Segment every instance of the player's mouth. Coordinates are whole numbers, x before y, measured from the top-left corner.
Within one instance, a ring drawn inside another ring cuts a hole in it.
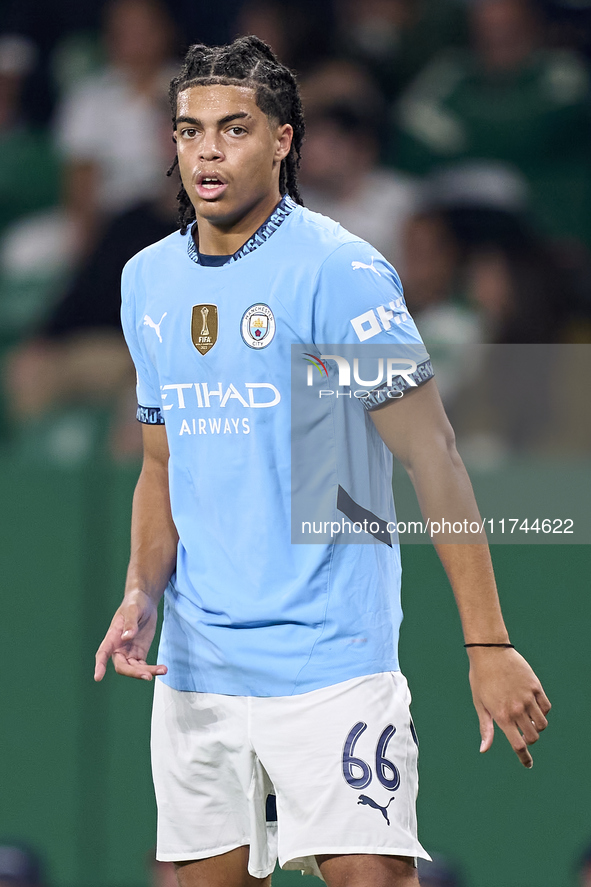
[[[196,189],[197,193],[202,199],[211,200],[220,197],[227,187],[227,183],[218,175],[214,173],[210,174],[200,173],[196,179]]]

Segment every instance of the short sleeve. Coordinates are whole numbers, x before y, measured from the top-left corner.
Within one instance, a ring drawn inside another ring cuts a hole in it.
[[[398,350],[390,348],[389,354],[398,353],[401,357],[401,373],[392,377],[389,385],[382,385],[371,391],[362,401],[367,410],[378,408],[408,388],[421,385],[433,376],[432,364],[417,328],[407,308],[400,279],[394,268],[379,252],[363,241],[354,241],[342,245],[325,260],[319,272],[317,280],[313,325],[314,331],[314,344],[332,344],[360,346],[360,355],[364,355],[362,345],[396,346]]]
[[[142,348],[138,334],[138,327],[136,301],[136,293],[134,289],[134,259],[125,266],[122,276],[122,296],[121,319],[124,336],[136,370],[137,380],[138,420],[148,424],[162,424],[163,420],[160,412],[161,401],[159,385],[156,372],[145,352]]]

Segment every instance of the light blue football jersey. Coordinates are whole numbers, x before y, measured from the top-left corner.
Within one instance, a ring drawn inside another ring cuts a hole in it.
[[[123,330],[137,370],[138,418],[144,422],[164,422],[170,450],[169,477],[172,514],[179,536],[176,572],[165,591],[164,620],[158,659],[169,667],[164,682],[179,690],[262,696],[298,694],[366,674],[398,669],[397,645],[400,620],[400,548],[390,540],[364,532],[362,544],[343,544],[343,537],[292,541],[292,485],[297,498],[302,464],[292,478],[292,440],[304,441],[314,463],[305,475],[335,518],[370,513],[386,519],[393,515],[390,454],[380,440],[366,408],[378,407],[391,385],[375,386],[366,401],[349,397],[347,418],[338,427],[337,404],[345,399],[324,396],[321,407],[292,410],[291,388],[295,353],[304,385],[311,359],[331,366],[334,386],[336,361],[322,358],[326,345],[409,345],[417,355],[412,378],[398,379],[400,388],[421,383],[432,375],[428,356],[404,302],[400,281],[394,269],[376,250],[329,219],[306,210],[285,197],[264,225],[224,266],[202,265],[190,234],[175,233],[137,254],[123,270]]]

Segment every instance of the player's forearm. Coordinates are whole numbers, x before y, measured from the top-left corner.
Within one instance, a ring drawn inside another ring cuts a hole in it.
[[[152,460],[146,460],[134,493],[131,529],[131,554],[125,589],[125,595],[132,594],[138,590],[146,592],[157,604],[175,568],[178,536],[171,514],[168,485],[168,474],[166,466]]]
[[[471,533],[468,527],[479,528],[481,520],[470,481],[452,438],[427,454],[418,454],[417,461],[407,467],[414,484],[424,518],[432,527],[435,522],[442,532],[434,537],[434,544],[451,584],[459,611],[466,643],[504,643],[508,641],[508,635],[501,612],[489,549],[484,532]],[[463,529],[459,535],[453,532],[454,525],[458,528],[459,523]]]
[[[444,544],[435,546],[451,584],[461,620],[465,643],[507,643],[509,638],[500,607],[488,544]]]

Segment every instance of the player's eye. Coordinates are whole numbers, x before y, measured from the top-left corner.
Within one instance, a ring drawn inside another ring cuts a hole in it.
[[[231,127],[229,131],[234,135],[240,135],[246,132],[246,130],[241,126],[236,125]]]
[[[181,129],[181,137],[184,138],[193,138],[198,130],[191,128]]]

